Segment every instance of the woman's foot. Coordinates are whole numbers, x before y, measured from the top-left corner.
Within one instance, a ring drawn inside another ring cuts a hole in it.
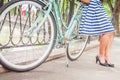
[[[110,67],[114,67],[113,68],[115,67],[114,64],[108,63],[106,64]]]
[[[96,58],[96,64],[98,61],[101,66],[106,66],[107,68],[108,65],[108,63],[107,65],[104,59],[105,58],[99,58],[97,55]]]
[[[105,57],[105,62],[107,63],[108,67],[114,67],[114,64],[111,63],[109,58],[107,57]]]

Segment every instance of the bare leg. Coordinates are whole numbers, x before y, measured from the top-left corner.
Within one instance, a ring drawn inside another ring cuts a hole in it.
[[[110,63],[109,55],[111,44],[112,46],[112,41],[114,36],[112,35],[114,35],[112,31],[111,33],[107,33],[102,35],[100,39],[100,43],[99,56],[101,63],[105,63],[106,60],[108,64],[109,63]]]
[[[112,42],[114,37],[114,33],[112,32],[110,33],[107,34],[107,35],[109,38],[108,43],[106,47],[105,54],[105,60],[108,61],[106,62],[110,64],[111,63],[110,60],[110,54],[109,56],[110,52],[110,49],[112,45]]]
[[[101,34],[100,41],[99,54],[99,58],[101,62],[101,63],[105,63],[105,57],[106,49],[108,42],[108,36],[107,38],[106,34],[103,34],[102,36]]]

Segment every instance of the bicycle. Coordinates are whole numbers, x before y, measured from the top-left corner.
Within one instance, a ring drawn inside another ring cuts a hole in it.
[[[73,61],[79,58],[82,54],[86,46],[88,40],[88,36],[79,34],[79,33],[78,29],[80,25],[81,9],[80,10],[82,4],[80,3],[81,2],[77,3],[77,7],[68,26],[66,25],[62,19],[62,17],[60,11],[59,5],[58,5],[60,0],[50,0],[47,2],[40,0],[13,0],[11,1],[1,8],[0,13],[0,37],[2,37],[2,39],[0,41],[0,61],[3,66],[8,69],[15,71],[26,71],[31,70],[41,65],[47,59],[53,48],[57,46],[57,44],[59,44],[63,46],[66,46],[67,57],[72,61]],[[25,12],[22,8],[26,5],[27,5],[26,11]],[[64,30],[60,29],[64,27]],[[33,6],[35,8],[32,10]],[[73,46],[73,45],[77,45],[77,46]],[[14,11],[15,9],[15,13]]]

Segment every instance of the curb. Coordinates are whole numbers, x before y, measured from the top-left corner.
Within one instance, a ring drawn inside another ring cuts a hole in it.
[[[47,62],[57,59],[62,58],[60,57],[65,57],[66,56],[65,51],[61,53],[53,54],[51,54],[46,61]],[[92,40],[94,41],[90,41],[90,45],[89,42],[86,47],[85,51],[87,51],[91,49],[95,48],[99,46],[99,44],[98,40]],[[1,64],[0,67],[0,73],[3,73],[11,71],[6,69],[5,69]],[[53,51],[51,52],[53,53]],[[65,49],[64,48],[64,50],[65,50]]]

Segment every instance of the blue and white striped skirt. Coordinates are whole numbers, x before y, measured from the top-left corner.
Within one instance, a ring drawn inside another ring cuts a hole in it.
[[[103,6],[102,7],[102,3],[98,0],[91,0],[90,4],[89,5],[85,5],[82,12],[81,22],[80,26],[79,31],[80,34],[93,35],[99,35],[104,34],[108,32],[114,32],[114,28],[111,21],[110,20]]]

